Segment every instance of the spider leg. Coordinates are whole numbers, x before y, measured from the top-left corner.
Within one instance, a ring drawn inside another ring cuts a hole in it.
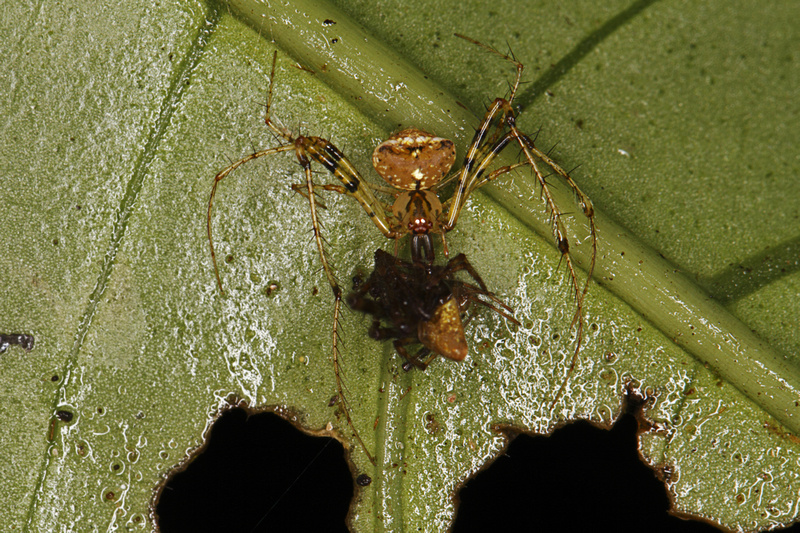
[[[515,67],[517,71],[514,83],[510,86],[510,94],[508,99],[509,103],[513,102],[521,81],[522,73],[524,68],[521,62],[519,62],[509,48],[509,53],[507,54],[502,53],[492,47],[464,35],[456,33],[454,35],[482,48],[499,57],[512,63]]]
[[[336,380],[337,391],[347,422],[371,463],[375,464],[374,460],[356,429],[351,417],[345,393],[345,387],[342,375],[341,356],[339,349],[340,336],[339,332],[341,325],[340,319],[342,299],[342,292],[326,254],[320,223],[317,216],[317,203],[314,193],[316,185],[313,181],[313,177],[310,160],[303,144],[298,142],[295,146],[297,158],[304,171],[306,178],[306,197],[309,201],[310,212],[314,237],[325,273],[332,290],[334,298],[334,309],[332,331],[332,350],[331,354]]]
[[[588,284],[593,274],[597,249],[597,237],[596,224],[592,202],[581,190],[569,174],[546,154],[536,148],[532,140],[527,135],[521,134],[521,135],[532,155],[540,159],[556,173],[564,179],[568,184],[577,198],[580,206],[585,216],[589,222],[592,247],[591,259],[588,271],[588,277],[581,294],[585,295],[588,290]]]
[[[341,292],[335,300],[333,321],[332,342],[332,357],[337,389],[338,400],[345,415],[348,425],[371,463],[375,466],[375,459],[369,451],[362,439],[354,424],[350,415],[350,408],[345,393],[345,384],[342,373],[341,354],[338,349],[338,345],[340,338],[339,333],[341,305]]]
[[[570,327],[576,327],[576,345],[567,374],[552,403],[551,408],[557,403],[564,391],[568,380],[575,368],[583,342],[583,332],[585,324],[584,301],[595,265],[597,246],[596,226],[593,208],[590,200],[580,189],[568,173],[563,169],[545,153],[535,147],[533,141],[527,136],[517,130],[513,115],[508,115],[507,120],[511,131],[514,135],[542,188],[542,194],[547,204],[551,217],[554,235],[570,275],[576,302],[576,310]],[[566,181],[576,196],[589,223],[590,235],[592,246],[590,262],[585,283],[580,287],[571,255],[569,251],[569,241],[558,209],[551,195],[549,186],[536,165],[535,158],[540,159]]]
[[[492,106],[488,109],[483,123],[476,133],[466,159],[460,178],[459,192],[464,191],[462,195],[456,195],[458,201],[454,201],[448,214],[448,230],[454,227],[457,215],[463,206],[462,196],[466,197],[470,192],[520,165],[513,165],[496,170],[486,178],[478,181],[474,180],[468,190],[464,182],[475,161],[469,156],[479,154],[479,148],[485,141],[487,132],[495,117],[499,114],[498,127],[502,127],[503,122],[507,123],[513,135],[521,146],[528,161],[534,169],[543,188],[547,185],[536,167],[532,154],[551,168],[567,182],[577,196],[585,216],[589,219],[592,238],[592,259],[589,270],[589,280],[593,272],[596,249],[596,231],[593,208],[589,199],[580,189],[568,173],[552,160],[549,155],[535,147],[534,140],[522,133],[516,128],[512,103],[520,86],[524,66],[514,56],[512,52],[505,54],[487,45],[469,37],[456,33],[455,35],[513,64],[516,69],[516,74],[507,99],[496,99]],[[555,207],[552,198],[547,198],[548,206],[552,216],[559,212]],[[500,151],[493,148],[484,158],[492,158]],[[585,294],[588,288],[588,280],[581,293]],[[545,195],[549,196],[549,191],[545,191]],[[497,142],[495,148],[501,143]]]
[[[513,62],[517,67],[517,75],[509,99],[497,98],[488,109],[480,126],[476,131],[459,175],[456,192],[448,202],[447,220],[444,226],[446,232],[454,227],[468,197],[474,190],[520,166],[530,166],[541,188],[541,194],[549,214],[553,234],[568,271],[576,303],[576,310],[570,326],[576,328],[576,347],[565,379],[556,395],[553,405],[558,401],[575,366],[582,346],[584,325],[584,299],[594,270],[597,250],[596,226],[592,204],[568,173],[547,154],[536,147],[533,140],[517,128],[515,116],[511,103],[519,86],[522,67],[516,60],[476,41],[459,35],[467,40],[485,48]],[[588,222],[591,241],[591,258],[585,283],[580,287],[574,263],[570,253],[566,227],[561,217],[562,212],[557,205],[545,176],[541,173],[537,160],[549,167],[567,183],[575,195]],[[485,176],[485,172],[498,154],[510,144],[515,144],[520,148],[524,157],[522,162],[502,167]],[[507,132],[500,137],[489,133],[495,123],[495,132],[499,132],[501,127],[507,127]]]
[[[472,173],[465,173],[460,180],[459,189],[449,205],[449,218],[446,228],[451,229],[457,221],[458,216],[468,197],[474,190],[520,166],[530,165],[541,188],[541,193],[549,212],[554,236],[560,251],[565,258],[573,283],[579,307],[573,320],[573,326],[581,314],[583,297],[588,290],[588,284],[594,271],[597,241],[593,208],[590,200],[580,189],[568,173],[561,168],[554,160],[535,146],[532,139],[517,129],[512,109],[509,102],[503,99],[497,99],[488,111],[481,129],[476,134],[474,142],[482,142],[481,130],[485,131],[498,116],[508,124],[509,131],[496,142],[477,165],[471,160],[465,161],[465,168],[475,169]],[[557,206],[545,177],[539,169],[536,158],[543,162],[566,181],[576,196],[589,223],[592,246],[591,258],[586,282],[582,288],[578,287],[574,266],[569,255],[569,243],[561,216],[562,212]],[[497,156],[513,141],[520,147],[525,157],[523,162],[501,167],[484,177],[484,173]],[[478,149],[471,148],[470,152],[478,153]]]
[[[265,115],[265,123],[271,131],[285,142],[277,147],[255,152],[231,164],[216,176],[209,200],[207,224],[209,241],[215,274],[220,291],[224,294],[217,264],[213,241],[211,223],[213,203],[219,182],[245,163],[264,156],[276,153],[294,151],[305,176],[305,191],[300,184],[292,187],[309,201],[310,212],[314,237],[324,272],[334,294],[334,306],[332,336],[332,358],[336,379],[338,396],[344,411],[348,424],[373,465],[374,459],[365,446],[351,418],[345,395],[341,369],[341,355],[339,351],[340,334],[339,336],[342,293],[326,253],[321,224],[317,215],[317,207],[324,208],[314,192],[321,187],[314,183],[311,164],[315,162],[323,166],[340,181],[342,185],[321,186],[325,190],[343,193],[356,199],[373,222],[387,238],[397,237],[385,213],[384,208],[350,162],[333,144],[323,138],[295,135],[272,118],[271,112],[277,57],[277,51],[273,58]]]
[[[512,139],[510,131],[495,142],[491,149],[485,154],[487,139],[493,123],[498,120],[502,121],[510,107],[503,107],[502,102],[508,102],[503,99],[496,99],[487,111],[481,124],[477,129],[465,156],[463,164],[458,176],[458,183],[453,197],[449,200],[449,208],[447,212],[447,220],[444,226],[447,232],[455,227],[458,217],[469,195],[475,188],[475,183],[479,182],[482,175],[495,156],[503,150]]]
[[[220,292],[224,294],[218,268],[213,241],[211,219],[212,221],[212,210],[216,192],[219,182],[240,166],[250,161],[267,155],[294,150],[294,145],[281,145],[277,147],[255,152],[233,163],[216,175],[215,179],[209,199],[207,221],[207,230],[211,254],[215,275]]]
[[[304,168],[306,179],[306,190],[304,196],[309,200],[310,212],[314,237],[320,256],[321,261],[327,278],[337,302],[341,300],[341,290],[335,277],[333,270],[328,261],[324,247],[324,243],[321,231],[321,227],[317,215],[317,202],[314,195],[314,190],[315,186],[312,175],[311,162],[308,157],[305,148],[300,144],[295,145],[297,158],[300,164]]]
[[[294,147],[297,153],[304,152],[308,158],[320,164],[341,181],[344,188],[344,193],[358,201],[368,216],[382,233],[388,238],[393,238],[397,236],[385,213],[383,205],[375,196],[371,190],[378,188],[368,184],[342,152],[326,139],[318,137],[297,135],[292,134],[288,129],[278,124],[271,116],[272,101],[277,57],[277,50],[273,58],[266,108],[265,123],[274,133],[285,140],[286,144]],[[327,190],[343,191],[333,187]],[[313,195],[313,190],[308,192]]]
[[[314,201],[318,207],[323,209],[327,209],[327,207],[321,199],[321,195],[315,191],[318,189],[328,190],[329,185],[324,185],[314,184],[315,193],[314,194]],[[307,199],[309,198],[308,193],[306,189],[306,184],[291,184],[292,190]],[[334,187],[331,184],[330,187]]]
[[[315,190],[322,190],[330,192],[335,192],[339,194],[346,195],[350,194],[347,188],[343,185],[329,184],[315,184],[314,185]],[[291,187],[296,192],[307,198],[308,195],[305,189],[305,184],[292,184]],[[320,195],[315,193],[317,203],[318,207],[327,208],[324,203],[319,198]],[[381,201],[384,212],[388,211],[392,208]],[[371,184],[366,184],[371,188],[378,190],[389,189],[385,188],[377,187]]]

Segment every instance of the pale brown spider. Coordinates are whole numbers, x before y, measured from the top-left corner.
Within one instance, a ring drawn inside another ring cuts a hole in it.
[[[468,197],[477,189],[517,168],[530,167],[540,186],[540,193],[549,213],[554,237],[568,272],[577,307],[571,326],[576,326],[576,347],[567,377],[572,372],[581,347],[584,323],[584,299],[594,267],[597,242],[592,204],[566,171],[536,146],[534,139],[518,130],[512,104],[520,84],[523,67],[513,56],[503,54],[470,38],[459,36],[514,64],[517,72],[508,98],[497,98],[489,105],[458,170],[450,174],[456,158],[454,142],[414,128],[404,129],[377,146],[372,157],[374,169],[392,187],[380,187],[367,182],[345,156],[329,141],[319,137],[296,135],[272,120],[271,111],[277,52],[273,56],[265,119],[267,127],[285,142],[275,147],[255,152],[231,164],[216,175],[209,200],[207,221],[212,260],[219,289],[223,291],[212,238],[212,207],[219,182],[240,166],[254,159],[282,152],[294,152],[304,172],[305,184],[292,184],[292,188],[308,199],[314,237],[323,267],[334,296],[334,310],[332,334],[332,356],[339,400],[343,404],[348,423],[362,446],[366,450],[352,423],[344,394],[338,346],[342,292],[326,255],[317,210],[320,204],[316,198],[316,190],[337,192],[354,198],[381,232],[388,238],[398,240],[408,234],[411,238],[410,248],[412,264],[432,267],[435,257],[431,234],[441,235],[445,255],[449,255],[444,235],[454,229]],[[575,195],[578,204],[589,222],[592,249],[588,275],[585,284],[579,285],[561,212],[553,199],[550,185],[539,168],[542,163],[566,182]],[[496,156],[510,146],[516,146],[521,153],[520,162],[491,169]],[[312,162],[322,165],[342,184],[318,184],[313,181]],[[443,202],[437,194],[449,181],[455,181],[455,192]],[[378,200],[374,191],[394,195],[392,205]],[[556,396],[555,403],[567,384],[565,380]],[[460,313],[451,310],[449,317]]]

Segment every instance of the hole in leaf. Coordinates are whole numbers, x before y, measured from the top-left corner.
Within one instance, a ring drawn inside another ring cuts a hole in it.
[[[160,532],[217,532],[316,531],[347,532],[345,519],[353,492],[353,480],[344,458],[342,446],[332,438],[308,436],[273,413],[248,414],[244,409],[236,408],[224,413],[213,425],[206,446],[185,470],[172,475],[161,493],[156,509]]]
[[[669,503],[664,485],[639,458],[636,446],[637,421],[633,414],[625,414],[610,431],[597,428],[586,422],[571,424],[559,429],[550,437],[517,436],[508,447],[507,453],[499,458],[487,469],[468,482],[459,493],[460,502],[452,533],[496,531],[500,528],[504,531],[591,531],[640,532],[644,531],[719,532],[718,528],[704,522],[684,520],[667,514]]]

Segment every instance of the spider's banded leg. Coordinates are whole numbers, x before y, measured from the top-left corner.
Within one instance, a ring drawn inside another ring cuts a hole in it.
[[[299,194],[305,198],[309,200],[306,183],[302,184],[291,184],[291,188],[294,192]],[[314,197],[314,201],[319,208],[323,209],[327,209],[327,207],[321,198],[321,195],[315,192]],[[325,189],[325,186],[314,184],[314,189]]]
[[[345,386],[342,372],[341,359],[341,355],[338,349],[339,335],[339,317],[341,310],[341,298],[335,299],[333,323],[334,323],[332,346],[332,357],[337,389],[337,398],[345,415],[348,425],[361,446],[370,462],[374,465],[376,464],[374,458],[367,448],[355,426],[350,415],[350,408],[345,393]]]
[[[520,134],[533,155],[541,160],[566,181],[574,193],[577,197],[584,215],[589,222],[592,245],[591,261],[589,266],[587,280],[582,291],[584,296],[588,290],[588,285],[594,271],[597,248],[597,238],[596,225],[593,207],[591,200],[582,191],[574,181],[567,171],[565,171],[545,153],[535,147],[533,140],[524,134]]]
[[[551,405],[551,409],[558,402],[576,365],[582,345],[585,321],[584,308],[584,300],[594,268],[596,259],[597,239],[593,208],[590,201],[566,172],[545,153],[535,147],[532,140],[517,130],[512,116],[508,116],[508,120],[511,131],[515,136],[542,187],[542,195],[547,202],[553,223],[553,228],[559,248],[568,268],[574,289],[577,308],[570,327],[576,327],[576,347],[567,374]],[[592,250],[586,283],[580,288],[571,255],[569,251],[569,243],[564,226],[548,186],[535,161],[534,156],[546,163],[549,167],[566,181],[580,201],[583,211],[589,222],[592,245]]]
[[[271,116],[272,103],[277,57],[277,50],[273,55],[273,61],[270,78],[265,115],[265,123],[274,133],[285,140],[288,146],[293,146],[298,153],[302,151],[306,153],[308,158],[320,164],[342,182],[347,194],[355,198],[379,230],[388,238],[395,238],[396,236],[390,225],[381,202],[376,198],[371,189],[346,157],[331,143],[325,139],[317,137],[294,136],[290,131],[277,123]],[[340,189],[329,189],[338,191]]]
[[[217,264],[212,234],[212,210],[218,183],[243,164],[255,159],[272,154],[294,150],[294,146],[290,144],[255,152],[233,163],[216,175],[209,200],[207,219],[207,230],[211,254],[215,275],[220,292],[224,294]]]
[[[525,158],[530,164],[542,188],[542,195],[545,199],[552,218],[554,232],[559,248],[566,259],[567,265],[570,270],[576,294],[576,298],[581,306],[594,270],[596,257],[597,242],[596,227],[593,209],[591,202],[574,181],[571,176],[545,153],[535,147],[532,140],[516,128],[512,116],[508,116],[509,126],[525,156]],[[545,178],[541,173],[535,161],[536,157],[543,162],[566,181],[579,201],[584,214],[589,222],[589,229],[592,246],[591,257],[586,282],[582,288],[578,287],[569,251],[569,242],[566,235],[566,229],[560,219],[560,213],[551,194]],[[573,325],[576,321],[578,313],[573,320]]]
[[[295,143],[295,139],[289,130],[277,123],[271,116],[272,102],[275,78],[278,51],[276,50],[273,54],[273,58],[270,76],[270,82],[267,94],[267,100],[265,108],[265,123],[276,135],[285,139],[288,143],[293,144]]]
[[[468,197],[474,190],[505,174],[518,167],[528,165],[532,168],[541,188],[541,195],[545,201],[555,239],[560,250],[567,263],[576,293],[576,297],[580,300],[586,291],[579,288],[575,271],[569,252],[569,244],[566,229],[561,218],[562,213],[556,204],[544,175],[540,171],[536,162],[529,149],[529,144],[524,140],[529,138],[512,126],[510,131],[496,142],[475,168],[473,173],[465,176],[459,187],[459,192],[464,191],[463,195],[455,197],[450,207],[451,216],[447,228],[452,227],[457,221],[458,216]],[[506,166],[496,170],[484,178],[484,173],[494,160],[496,156],[506,148],[514,140],[522,149],[527,161]],[[589,270],[590,276],[593,271],[596,246],[593,216],[590,220],[593,248],[592,259]],[[569,175],[549,158],[548,164],[560,175]],[[569,184],[580,198],[586,198],[581,192],[570,178]],[[507,114],[506,120],[513,125],[513,115]],[[589,205],[587,199],[580,202],[584,205]],[[487,123],[492,119],[487,115]],[[501,107],[493,109],[496,113]]]
[[[331,192],[335,192],[342,195],[348,195],[352,196],[346,187],[342,185],[330,184],[318,184],[314,184],[315,191],[320,190]],[[308,197],[305,184],[292,184],[291,189],[306,198]],[[387,187],[381,187],[370,184],[366,184],[372,189],[388,193],[396,193],[396,189],[392,189]],[[315,194],[317,205],[322,208],[327,208],[323,201],[320,198],[321,195]],[[381,202],[384,212],[391,210],[391,206]]]
[[[314,191],[315,186],[312,174],[311,163],[303,146],[299,144],[296,147],[296,155],[299,162],[305,171],[306,183],[306,190],[304,195],[309,201],[311,218],[314,237],[320,256],[321,261],[328,281],[331,286],[334,297],[338,303],[341,299],[342,292],[335,277],[332,267],[330,265],[325,252],[323,238],[321,232],[321,225],[318,219],[317,212],[317,202],[315,198]]]
[[[459,215],[466,203],[467,198],[476,189],[482,186],[490,180],[483,177],[484,173],[493,162],[496,156],[506,148],[513,139],[513,133],[507,133],[499,140],[485,153],[477,166],[472,173],[464,177],[464,181],[459,184],[459,191],[464,191],[462,195],[455,197],[449,207],[450,221],[447,227],[451,228],[450,223],[455,225]],[[498,177],[514,168],[529,164],[525,162],[506,166],[507,171],[499,173],[496,171],[490,174],[491,179]]]
[[[465,158],[458,180],[458,188],[448,211],[446,231],[453,228],[468,196],[475,189],[486,183],[480,180],[481,172],[477,172],[470,178],[473,167],[477,160],[483,161],[484,170],[487,165],[502,149],[508,140],[507,135],[500,138],[507,116],[514,116],[513,109],[511,105],[520,87],[524,65],[514,57],[513,53],[503,54],[494,48],[462,34],[453,34],[513,64],[516,70],[516,75],[507,99],[497,98],[487,110],[484,116],[484,120],[476,131]],[[492,124],[497,121],[494,134],[489,135]],[[487,144],[494,146],[488,154],[484,153]]]
[[[564,390],[568,379],[574,369],[582,345],[584,324],[584,299],[594,268],[596,256],[596,230],[593,209],[589,200],[566,171],[565,171],[545,153],[536,148],[532,139],[518,130],[516,126],[514,113],[509,101],[502,99],[496,99],[485,115],[483,123],[477,131],[466,157],[456,193],[449,207],[447,229],[452,229],[467,198],[475,189],[499,177],[520,165],[510,165],[497,170],[483,178],[483,174],[495,157],[512,142],[520,147],[524,155],[524,164],[530,166],[541,188],[541,195],[545,202],[556,243],[566,264],[576,301],[576,310],[570,327],[576,327],[576,346],[567,376],[556,395],[553,405],[557,402]],[[570,251],[566,228],[561,218],[562,212],[557,205],[545,177],[540,170],[536,160],[537,158],[565,180],[577,197],[583,211],[589,222],[592,245],[591,259],[585,284],[581,288]],[[488,130],[497,119],[507,125],[509,131],[487,151],[485,145]],[[482,160],[475,159],[482,154]]]
[[[381,202],[376,197],[355,168],[350,162],[335,146],[325,139],[314,137],[298,137],[295,141],[295,146],[307,153],[309,157],[323,166],[337,178],[341,181],[348,195],[356,199],[379,230],[388,238],[395,238],[396,234],[390,225]]]
[[[455,227],[460,212],[463,207],[470,192],[469,185],[477,179],[472,172],[476,162],[480,165],[488,156],[492,158],[509,143],[508,133],[494,145],[503,144],[496,151],[492,150],[489,155],[481,157],[491,125],[495,121],[499,114],[503,115],[506,111],[500,103],[501,99],[497,99],[487,111],[481,124],[477,129],[465,156],[463,164],[458,176],[458,183],[455,194],[451,199],[447,216],[446,231]]]
[[[525,166],[530,164],[526,161],[516,163],[499,168],[495,170],[487,176],[483,177],[480,181],[475,184],[473,190],[480,188],[485,185],[491,181],[520,167]]]
[[[568,174],[546,154],[534,146],[532,139],[519,131],[516,127],[513,111],[509,102],[503,99],[496,99],[485,115],[484,121],[476,134],[467,156],[457,192],[449,209],[448,229],[454,226],[467,198],[475,189],[521,165],[510,165],[497,170],[484,179],[483,174],[494,159],[513,140],[522,150],[525,156],[526,164],[530,165],[541,187],[541,193],[549,212],[554,236],[565,260],[572,280],[578,306],[572,325],[579,321],[583,311],[582,300],[588,289],[588,284],[594,269],[596,253],[596,231],[591,203]],[[579,199],[585,214],[589,220],[592,243],[592,254],[586,283],[583,288],[579,288],[577,277],[569,251],[569,243],[566,233],[566,229],[560,217],[561,211],[556,204],[544,175],[539,170],[535,157],[540,159],[565,180]],[[496,142],[476,167],[474,158],[480,151],[480,145],[484,140],[488,128],[498,118],[508,125],[509,132]],[[581,323],[578,328],[582,331]],[[466,172],[467,168],[473,172]]]
[[[471,38],[458,33],[455,33],[454,35],[482,48],[495,55],[499,56],[503,59],[512,63],[515,67],[517,71],[515,80],[510,90],[509,102],[513,102],[514,99],[521,82],[522,74],[524,69],[523,64],[516,59],[511,51],[507,54],[502,53],[490,46]]]
[[[356,438],[372,464],[376,463],[363,442],[351,418],[344,389],[345,388],[341,370],[341,355],[338,348],[340,337],[339,333],[342,293],[326,255],[319,221],[317,215],[317,203],[314,197],[314,190],[315,186],[312,174],[311,163],[302,144],[298,143],[296,153],[298,161],[305,171],[307,192],[309,203],[314,237],[325,273],[332,290],[334,298],[334,311],[332,333],[332,359],[337,386],[337,392],[347,421]]]

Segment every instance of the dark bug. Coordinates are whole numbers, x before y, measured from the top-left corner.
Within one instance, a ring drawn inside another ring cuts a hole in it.
[[[27,352],[30,352],[34,347],[35,338],[31,335],[25,334],[0,334],[0,353],[4,353],[11,345],[18,345]]]
[[[352,309],[371,315],[373,321],[369,331],[370,337],[379,341],[392,340],[395,349],[405,359],[404,370],[414,366],[424,370],[436,355],[457,361],[463,360],[469,352],[463,325],[472,317],[473,303],[489,308],[517,325],[512,309],[490,292],[480,276],[463,253],[455,256],[444,265],[435,265],[406,261],[379,249],[375,253],[375,268],[365,281],[358,280],[353,292],[347,296],[347,303]],[[464,271],[472,282],[464,281],[455,276]],[[413,354],[408,348],[416,345],[421,345]]]

